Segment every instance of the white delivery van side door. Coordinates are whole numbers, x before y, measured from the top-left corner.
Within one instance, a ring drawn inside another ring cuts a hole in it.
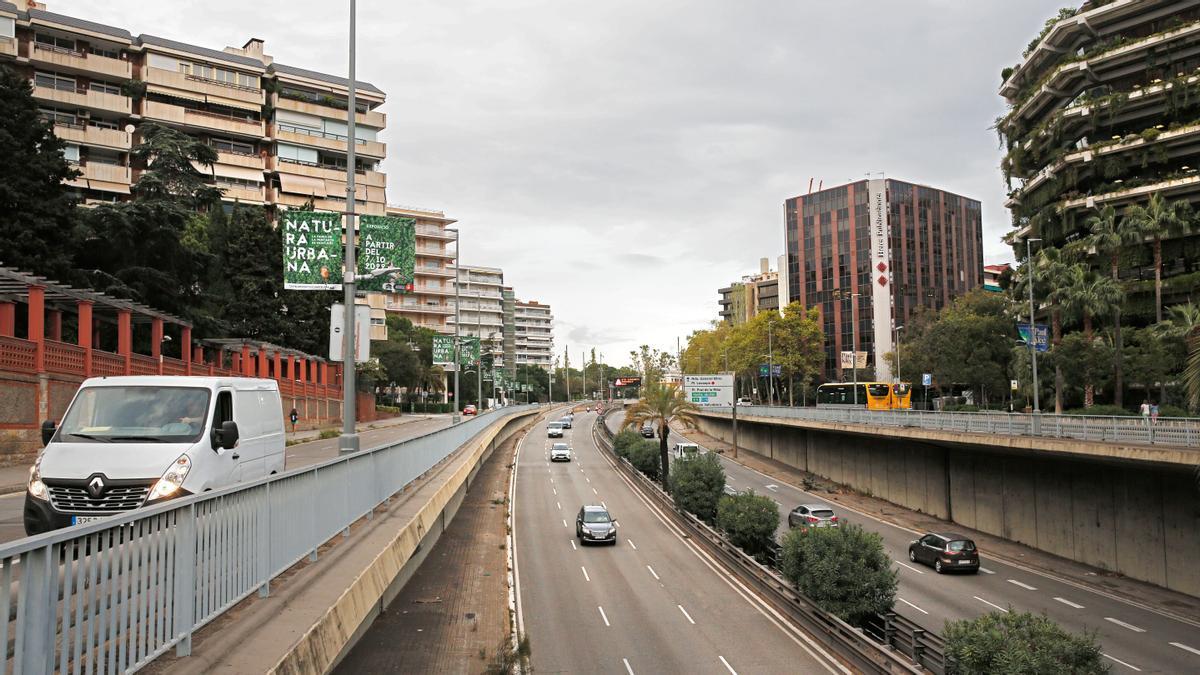
[[[263,391],[264,407],[263,413],[264,423],[264,474],[283,473],[285,465],[286,440],[282,405],[278,389],[271,388]]]
[[[256,388],[240,389],[234,390],[234,407],[239,430],[238,457],[239,467],[238,481],[255,480],[265,475],[265,440],[267,392]]]
[[[241,469],[239,458],[241,445],[232,449],[212,448],[211,439],[211,432],[220,430],[224,421],[233,421],[241,425],[241,417],[235,409],[233,391],[226,386],[217,391],[214,407],[213,419],[209,438],[202,442],[202,447],[206,447],[211,456],[205,456],[205,463],[213,467],[208,473],[208,489],[216,489],[240,480]]]

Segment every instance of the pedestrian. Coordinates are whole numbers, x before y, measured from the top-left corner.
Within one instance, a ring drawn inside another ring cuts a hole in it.
[[[290,412],[289,417],[293,428],[292,430],[294,435],[296,429],[295,428],[298,421],[299,416],[298,411],[294,406]]]
[[[1148,423],[1151,409],[1150,404],[1148,399],[1145,399],[1141,405],[1139,410],[1144,422]]]
[[[1159,407],[1156,403],[1152,403],[1150,409],[1150,419],[1152,425],[1156,424],[1159,414]]]

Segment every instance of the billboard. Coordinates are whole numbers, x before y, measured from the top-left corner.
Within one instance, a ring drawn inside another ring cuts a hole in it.
[[[842,369],[865,369],[868,364],[868,353],[865,351],[840,351],[840,365]]]
[[[1049,349],[1049,331],[1047,325],[1043,324],[1034,324],[1035,328],[1033,344],[1036,351],[1041,352],[1047,352]],[[1018,323],[1017,326],[1020,337],[1027,345],[1030,343],[1030,329],[1028,323]]]
[[[393,275],[386,275],[371,279],[364,278],[358,282],[358,290],[365,291],[391,292],[408,287],[413,282],[415,259],[415,220],[410,218],[375,216],[361,216],[359,220],[359,232],[357,262],[358,274],[367,274],[380,269],[398,268],[400,271]]]
[[[357,344],[355,352],[355,360],[360,363],[367,361],[370,357],[370,307],[366,305],[355,305],[355,340]],[[344,329],[345,313],[345,306],[341,303],[331,304],[331,315],[329,357],[331,361],[344,361],[345,341]]]
[[[890,241],[890,229],[888,219],[888,204],[886,179],[870,179],[868,183],[868,201],[871,272],[873,279],[871,286],[872,321],[875,328],[873,334],[877,381],[891,381],[892,377],[889,363],[882,356],[893,351],[892,336],[892,279]]]
[[[619,377],[614,379],[614,387],[641,386],[641,377]]]
[[[449,336],[435,335],[432,339],[432,365],[448,366],[453,364],[454,358],[454,336]]]
[[[284,213],[282,218],[284,267],[284,289],[303,290],[341,290],[343,270],[342,214],[333,213],[289,210]]]
[[[733,398],[734,376],[730,374],[716,374],[714,375],[683,375],[685,397],[688,401],[700,407],[733,406]]]

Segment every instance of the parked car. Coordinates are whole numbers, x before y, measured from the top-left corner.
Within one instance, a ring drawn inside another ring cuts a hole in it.
[[[838,517],[831,508],[820,504],[806,504],[795,507],[788,515],[788,524],[790,529],[820,527],[839,527]]]
[[[563,438],[563,424],[558,421],[554,422],[550,422],[547,426],[547,438]]]
[[[573,416],[569,415],[564,417],[559,420],[560,424],[562,424],[565,429],[572,429]]]
[[[571,451],[567,443],[554,443],[551,448],[550,453],[550,459],[552,462],[561,461],[571,462]]]
[[[742,397],[737,400],[737,405],[741,406],[742,405],[753,405],[752,400],[748,398]]]
[[[647,438],[654,438],[655,434],[655,429],[653,424],[647,423],[642,426],[640,432],[642,437]]]
[[[959,570],[977,573],[980,566],[979,555],[974,542],[964,535],[953,533],[928,533],[919,539],[912,541],[909,547],[909,561],[931,565],[939,574]]]
[[[232,377],[128,376],[91,378],[82,383],[58,426],[52,419],[42,423],[42,441],[45,446],[30,471],[23,512],[24,531],[30,535],[98,520],[107,516],[244,481],[255,480],[284,470],[285,436],[283,409],[275,380]]]
[[[471,405],[469,404],[464,407],[462,415],[477,415],[477,409],[475,405]]]
[[[578,513],[576,520],[576,535],[582,544],[593,542],[616,544],[616,528],[615,523],[611,515],[605,507],[600,505],[584,505]]]

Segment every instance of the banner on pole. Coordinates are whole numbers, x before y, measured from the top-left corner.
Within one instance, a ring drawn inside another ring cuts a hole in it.
[[[448,366],[453,364],[454,360],[454,336],[447,336],[435,335],[432,339],[432,365]]]
[[[320,212],[288,210],[282,216],[284,268],[284,288],[295,290],[342,290],[343,263],[342,214]]]
[[[415,220],[411,218],[376,216],[361,216],[359,220],[358,274],[365,275],[377,270],[397,268],[399,272],[374,278],[362,278],[357,285],[359,291],[393,292],[400,290],[411,290],[414,276],[415,254]]]
[[[840,364],[842,369],[855,369],[853,368],[865,369],[867,365],[868,352],[864,351],[840,351]]]
[[[476,337],[465,336],[460,338],[460,363],[467,365],[471,365],[477,363],[480,358],[480,346],[481,348],[480,338]]]
[[[1036,351],[1041,352],[1047,352],[1049,349],[1049,331],[1047,325],[1043,324],[1034,324],[1034,335],[1033,344]],[[1027,345],[1031,342],[1031,333],[1029,323],[1018,323],[1017,326],[1020,337]]]

